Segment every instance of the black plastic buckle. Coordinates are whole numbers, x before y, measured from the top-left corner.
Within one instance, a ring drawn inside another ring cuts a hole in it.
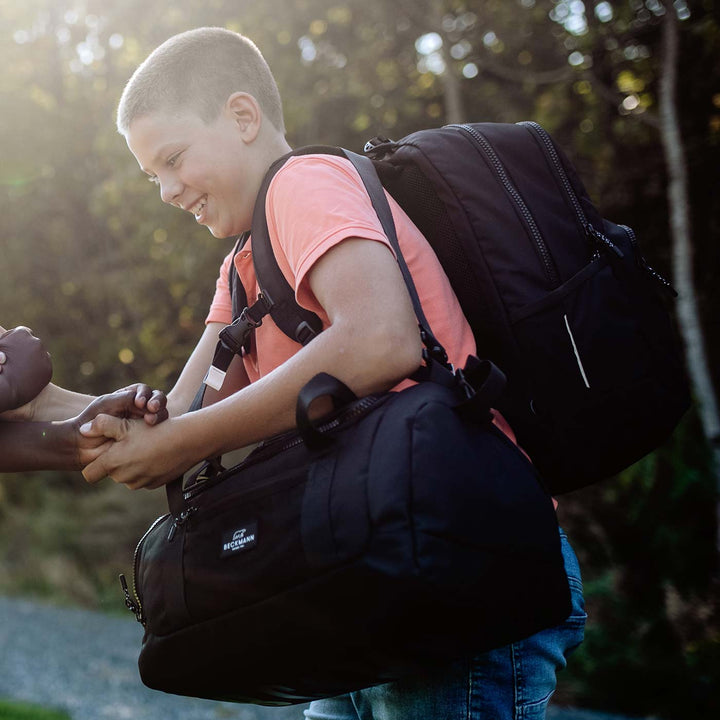
[[[242,312],[240,316],[229,325],[223,328],[219,335],[219,339],[225,347],[235,354],[241,354],[243,348],[247,343],[249,335],[254,329],[262,324],[262,320],[256,321],[251,318],[248,313],[247,306]]]
[[[420,330],[421,339],[424,345],[422,353],[423,360],[427,362],[430,357],[443,366],[448,367],[448,357],[446,352],[442,345],[437,340],[434,336],[421,325]]]

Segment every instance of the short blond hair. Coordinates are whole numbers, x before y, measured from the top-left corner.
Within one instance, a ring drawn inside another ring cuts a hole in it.
[[[221,27],[203,27],[175,35],[156,48],[136,70],[126,85],[120,100],[117,113],[117,129],[126,137],[131,124],[136,118],[158,112],[173,114],[193,113],[208,124],[216,119],[229,96],[236,91],[246,92],[255,97],[265,115],[278,131],[284,134],[284,124],[281,98],[271,70],[256,45],[247,37]]]

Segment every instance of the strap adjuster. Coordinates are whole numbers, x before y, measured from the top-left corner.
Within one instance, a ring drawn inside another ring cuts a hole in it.
[[[304,346],[317,336],[317,334],[307,322],[303,321],[296,327],[295,336],[296,341]]]

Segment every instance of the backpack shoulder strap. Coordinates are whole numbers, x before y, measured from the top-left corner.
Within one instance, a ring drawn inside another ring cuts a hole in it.
[[[263,298],[275,323],[289,337],[304,345],[314,338],[322,329],[320,320],[315,314],[302,308],[296,303],[294,291],[285,278],[274,255],[270,239],[265,209],[267,193],[273,178],[290,157],[311,154],[330,154],[348,159],[355,167],[359,174],[385,232],[396,254],[420,326],[422,339],[427,351],[427,357],[437,361],[442,368],[447,364],[447,356],[444,349],[433,335],[425,317],[411,276],[404,260],[397,238],[391,212],[380,181],[370,159],[340,148],[324,146],[307,146],[284,156],[273,164],[266,175],[260,189],[254,209],[252,227],[253,258],[256,274]]]
[[[445,350],[433,334],[425,315],[413,280],[399,244],[390,206],[372,160],[366,157],[344,149],[343,154],[353,164],[361,179],[384,231],[393,249],[412,303],[419,326],[423,343],[426,349],[424,356],[427,361],[430,357],[442,366],[446,366],[448,358]]]
[[[266,213],[266,198],[270,184],[277,173],[290,157],[312,154],[326,154],[342,156],[342,151],[338,148],[326,146],[309,146],[294,151],[282,157],[272,165],[266,175],[259,191],[253,215],[252,232],[253,261],[258,283],[273,320],[283,333],[300,344],[304,345],[311,341],[322,329],[322,323],[317,315],[299,306],[295,300],[295,293],[283,274],[278,264],[273,251],[268,228]]]
[[[248,306],[247,294],[231,262],[228,280],[232,302],[233,322],[221,331],[212,363],[203,383],[218,390],[222,385],[227,371],[234,356],[248,350],[254,328],[259,326],[266,315],[270,314],[276,324],[287,336],[303,345],[311,341],[322,329],[322,323],[317,315],[300,307],[296,302],[294,291],[285,278],[274,255],[269,234],[265,209],[265,202],[269,186],[274,176],[291,156],[311,153],[342,154],[338,148],[309,146],[282,157],[271,166],[261,185],[254,210],[251,232],[253,247],[253,261],[260,290],[259,296],[252,306]],[[244,233],[236,243],[235,254],[239,251],[247,239],[249,233]]]
[[[249,236],[249,232],[245,232],[237,240],[233,253],[233,260],[230,264],[228,275],[228,285],[231,297],[232,305],[232,312],[233,320],[237,319],[248,304],[247,294],[243,285],[235,268],[234,259],[237,254],[242,248],[246,242]]]

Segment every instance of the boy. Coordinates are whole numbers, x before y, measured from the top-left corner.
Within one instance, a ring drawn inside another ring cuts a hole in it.
[[[101,454],[107,442],[104,438],[86,438],[79,433],[79,427],[92,419],[99,413],[145,417],[147,422],[161,421],[165,399],[161,393],[151,394],[148,386],[138,385],[97,399],[71,392],[49,384],[52,374],[51,358],[41,342],[28,328],[19,327],[6,331],[0,326],[0,413],[5,413],[3,419],[17,422],[0,421],[0,472],[14,472],[34,470],[79,470]],[[27,422],[35,412],[35,404],[43,404],[41,414],[47,419],[43,422]],[[65,420],[74,410],[82,409],[78,417]],[[50,411],[50,397],[55,409]],[[35,401],[42,394],[43,400]]]
[[[421,344],[414,314],[399,268],[356,172],[345,160],[323,156],[292,157],[272,180],[265,206],[275,255],[299,302],[322,318],[324,331],[304,348],[291,341],[268,318],[256,329],[251,352],[236,361],[230,395],[194,413],[176,416],[153,428],[131,420],[100,416],[82,429],[88,437],[108,436],[117,442],[83,471],[90,483],[107,475],[131,488],[160,487],[204,458],[227,452],[293,427],[296,398],[301,387],[319,371],[337,376],[359,396],[405,386],[405,380],[421,363]],[[218,238],[237,236],[250,228],[256,196],[269,165],[291,149],[285,140],[280,97],[269,69],[255,45],[240,35],[218,28],[203,28],[173,37],[154,51],[129,80],[118,107],[118,128],[141,167],[159,187],[163,201],[190,212]],[[579,579],[573,587],[576,615],[573,621],[509,647],[449,666],[445,672],[384,685],[338,698],[314,702],[306,713],[309,718],[466,718],[500,720],[531,712],[541,718],[565,654],[581,640],[583,616]],[[473,336],[435,255],[403,211],[390,199],[401,247],[414,278],[430,326],[456,366],[463,366],[468,355],[476,353]],[[250,238],[235,258],[225,259],[204,333],[171,395],[175,408],[181,399],[189,403],[210,362],[219,330],[232,319],[226,275],[232,261],[252,303],[257,293]],[[580,578],[572,552],[564,539],[567,571]],[[511,438],[511,431],[499,416],[497,422]]]

